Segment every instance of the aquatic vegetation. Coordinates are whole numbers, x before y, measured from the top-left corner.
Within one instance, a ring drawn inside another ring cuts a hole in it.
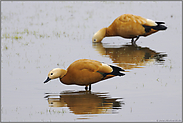
[[[47,108],[46,112],[52,114],[61,114],[68,113],[62,108],[61,112],[60,110],[57,111],[53,109],[52,110],[50,109],[48,110]],[[44,113],[45,112],[41,113],[44,114]]]
[[[22,39],[22,36],[17,36],[17,35],[12,38],[16,39]]]
[[[8,48],[6,45],[5,47],[6,51]]]

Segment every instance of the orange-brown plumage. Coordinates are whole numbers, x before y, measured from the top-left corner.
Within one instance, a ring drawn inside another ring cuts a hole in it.
[[[62,83],[69,85],[74,84],[84,86],[86,86],[86,91],[89,84],[91,90],[91,84],[98,82],[102,80],[110,78],[116,76],[121,76],[125,74],[121,73],[120,72],[120,71],[124,71],[123,69],[110,65],[104,64],[98,61],[87,59],[81,59],[74,62],[65,70],[58,68],[56,68],[52,70],[49,72],[47,80],[43,83],[45,83],[52,79],[59,78]]]
[[[130,14],[124,14],[115,19],[112,24],[108,27],[107,28],[103,28],[94,34],[93,38],[92,39],[93,42],[101,42],[104,37],[115,36],[120,36],[124,38],[132,38],[132,43],[134,38],[138,38],[136,39],[137,41],[140,36],[147,36],[160,30],[166,30],[167,27],[160,24],[164,24],[164,22],[156,22],[149,19],[146,19],[139,16],[137,16]]]

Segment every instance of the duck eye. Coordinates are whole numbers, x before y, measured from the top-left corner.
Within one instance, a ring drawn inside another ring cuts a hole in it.
[[[96,39],[93,40],[96,41]]]
[[[50,74],[53,75],[53,73]]]

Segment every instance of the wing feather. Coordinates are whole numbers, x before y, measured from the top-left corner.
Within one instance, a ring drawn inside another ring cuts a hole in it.
[[[70,71],[77,70],[77,71],[80,70],[84,70],[84,69],[89,71],[92,72],[96,72],[107,73],[111,73],[113,70],[109,65],[102,63],[98,61],[87,59],[81,59],[79,60],[78,60],[74,62],[69,66],[68,70]]]
[[[88,71],[95,72],[99,70],[99,68],[102,64],[99,62],[94,60],[86,59],[82,59],[78,60],[72,63],[68,68],[68,70],[73,70],[71,71],[76,70],[78,71],[79,70],[87,69]]]
[[[119,19],[121,22],[126,22],[139,24],[149,26],[155,26],[158,24],[154,21],[149,19],[143,18],[143,17],[130,14],[124,14],[120,16]]]

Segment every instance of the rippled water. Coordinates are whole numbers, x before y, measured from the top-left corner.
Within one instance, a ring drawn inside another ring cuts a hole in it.
[[[118,121],[122,122],[127,121],[147,121],[182,121],[182,27],[182,6],[181,2],[162,2],[158,1],[154,2],[126,2],[122,1],[114,2],[61,2],[57,1],[53,2],[9,2],[3,1],[1,4],[1,96],[1,121],[57,121],[61,122],[72,121],[111,121],[109,122]],[[46,78],[49,71],[56,67],[66,69],[74,61],[83,58],[93,59],[110,64],[114,64],[121,67],[126,70],[124,77],[116,77],[93,84],[91,92],[85,91],[84,86],[70,85],[64,85],[57,79],[45,84],[43,83]],[[93,44],[91,40],[94,33],[100,29],[109,25],[117,17],[125,13],[129,13],[159,21],[165,21],[168,28],[166,31],[160,31],[147,37],[141,37],[137,42],[137,46],[132,45],[129,39],[125,39],[118,37],[108,37],[103,39],[102,43]]]

